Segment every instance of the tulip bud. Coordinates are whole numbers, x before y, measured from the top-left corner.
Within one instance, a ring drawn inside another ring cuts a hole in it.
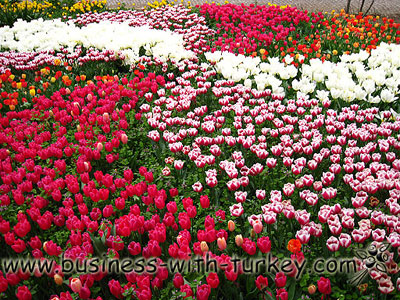
[[[66,90],[66,94],[68,95],[72,93],[71,92],[69,88],[64,89]]]
[[[231,231],[231,232],[235,230],[235,225],[234,221],[230,220],[228,222],[228,230]]]
[[[47,251],[47,241],[43,243],[43,248],[46,253]]]
[[[243,239],[242,235],[237,235],[235,238],[235,242],[238,247],[241,247],[243,243]]]
[[[254,238],[256,234],[253,228],[252,228],[250,232],[251,239],[252,238]]]
[[[92,94],[88,94],[87,97],[87,98],[90,102],[93,98]]]
[[[128,138],[126,134],[122,134],[121,136],[121,140],[123,144],[127,144],[128,140]]]
[[[103,144],[99,142],[99,144],[98,142],[96,147],[99,152],[102,151],[103,147]]]
[[[106,121],[110,120],[109,119],[109,115],[106,111],[103,115],[103,119]]]
[[[263,230],[263,226],[261,222],[255,222],[253,225],[254,232],[258,234]]]
[[[53,111],[51,110],[50,109],[49,114],[52,118],[54,115]]]
[[[200,245],[201,251],[204,252],[208,252],[209,248],[206,242],[204,241],[202,241]]]
[[[53,278],[54,278],[55,283],[58,285],[62,285],[63,281],[62,275],[61,277],[59,274],[55,274]]]
[[[225,250],[227,246],[226,241],[224,237],[220,238],[217,239],[217,244],[219,248],[221,251]]]
[[[78,123],[77,127],[77,131],[80,132],[81,132],[81,127]]]
[[[81,291],[82,285],[81,280],[78,278],[73,278],[70,283],[72,291],[76,293],[79,293],[80,289]]]
[[[315,293],[316,291],[316,286],[314,285],[310,285],[308,288],[309,295],[310,293],[311,295]]]

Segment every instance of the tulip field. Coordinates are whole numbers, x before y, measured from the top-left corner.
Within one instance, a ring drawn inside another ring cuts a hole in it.
[[[48,299],[52,300],[103,299],[260,299],[265,300],[400,299],[400,24],[387,17],[339,12],[309,12],[290,6],[205,3],[194,7],[155,1],[143,9],[106,9],[106,1],[84,1],[60,7],[52,2],[0,2],[0,299]]]

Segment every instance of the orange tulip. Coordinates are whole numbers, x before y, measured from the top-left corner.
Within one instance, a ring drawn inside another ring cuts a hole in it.
[[[315,285],[311,285],[308,287],[308,291],[310,295],[314,294],[316,291],[316,286]]]
[[[206,242],[204,241],[202,241],[200,245],[201,251],[204,252],[208,252],[209,248]]]
[[[238,247],[241,247],[243,243],[243,239],[242,235],[237,235],[235,238],[235,242]]]
[[[235,230],[235,225],[234,221],[230,220],[228,222],[228,230],[231,231],[231,232]]]
[[[55,274],[54,276],[54,280],[57,285],[62,285],[63,281],[62,275],[61,277],[59,274]]]
[[[220,238],[217,239],[217,244],[219,248],[221,251],[225,250],[227,246],[226,241],[224,237]]]

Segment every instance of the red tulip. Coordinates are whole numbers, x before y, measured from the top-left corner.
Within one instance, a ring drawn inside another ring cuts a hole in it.
[[[282,272],[278,272],[275,277],[275,283],[278,288],[281,288],[285,286],[286,285],[286,281],[287,279],[284,273]]]
[[[331,293],[331,287],[330,280],[326,278],[322,277],[320,277],[320,278],[317,283],[318,283],[318,288],[319,292],[326,295]]]
[[[18,300],[31,300],[32,298],[31,292],[30,291],[27,286],[23,285],[24,286],[19,286],[17,290],[16,297],[17,295]]]
[[[214,289],[218,287],[219,283],[219,279],[217,274],[212,272],[210,273],[209,274],[206,279],[208,284],[211,288],[215,288]]]
[[[202,300],[206,300],[208,299],[211,292],[210,286],[208,284],[204,284],[202,285],[197,287],[197,290],[196,295],[197,299]]]

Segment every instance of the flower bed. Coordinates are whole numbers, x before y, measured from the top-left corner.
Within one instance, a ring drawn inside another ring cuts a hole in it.
[[[400,209],[399,106],[400,64],[399,25],[390,20],[366,16],[311,14],[292,7],[229,5],[205,5],[192,10],[179,6],[165,6],[151,10],[90,13],[53,20],[20,21],[0,29],[0,111],[0,237],[3,246],[1,250],[0,297],[24,299],[261,299],[368,299],[384,297],[396,299],[400,290]],[[35,259],[26,270],[21,264],[23,258]]]
[[[376,103],[382,102],[390,103],[395,101],[399,84],[400,46],[396,44],[389,45],[384,43],[370,53],[364,51],[349,55],[345,54],[339,58],[339,63],[334,63],[317,59],[311,59],[309,64],[305,63],[298,69],[292,65],[293,59],[289,56],[284,56],[284,64],[275,58],[269,58],[269,62],[261,62],[259,57],[255,58],[224,52],[205,53],[207,60],[215,65],[215,69],[226,79],[236,81],[244,81],[247,87],[251,88],[254,83],[259,92],[271,87],[274,93],[285,95],[285,86],[307,97],[316,97],[322,100],[328,99],[329,94],[334,101],[338,99],[348,102],[358,100]]]

